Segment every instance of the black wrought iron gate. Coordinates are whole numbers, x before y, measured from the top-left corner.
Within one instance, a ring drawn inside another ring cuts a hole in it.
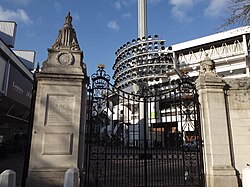
[[[203,165],[198,102],[196,91],[193,84],[185,79],[168,86],[168,89],[156,88],[148,88],[144,86],[137,86],[136,94],[126,92],[116,88],[109,83],[109,77],[101,67],[92,77],[93,84],[89,92],[88,117],[86,133],[86,152],[85,167],[86,173],[84,182],[86,187],[161,187],[190,186],[197,187],[203,186]]]

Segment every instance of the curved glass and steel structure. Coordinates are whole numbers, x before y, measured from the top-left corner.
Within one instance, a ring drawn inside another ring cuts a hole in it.
[[[115,63],[113,66],[114,73],[113,78],[115,81],[115,85],[119,88],[126,88],[135,84],[139,85],[142,83],[147,83],[155,81],[159,81],[162,78],[168,78],[170,75],[175,74],[173,67],[174,67],[173,56],[172,52],[171,47],[166,48],[164,40],[159,39],[157,35],[153,37],[151,36],[134,39],[133,38],[132,42],[128,42],[119,48],[116,52],[116,58]]]

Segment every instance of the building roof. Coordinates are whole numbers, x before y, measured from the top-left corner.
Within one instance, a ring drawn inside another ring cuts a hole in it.
[[[35,51],[31,50],[13,50],[13,51],[23,63],[29,70],[33,70],[34,69],[35,55]]]
[[[12,48],[13,48],[15,43],[16,29],[17,25],[15,22],[11,21],[1,21],[0,19],[0,50],[4,52],[7,57],[12,61],[12,65],[13,64],[23,71],[32,81],[33,79],[33,74],[28,70],[30,69],[27,68],[33,69],[33,67],[31,68],[31,64],[29,67],[28,65],[33,63],[32,62],[32,60],[34,61],[35,56],[35,52],[33,51],[16,50],[16,52],[11,49]],[[29,63],[27,62],[30,61]]]
[[[11,49],[0,39],[0,50],[2,50],[11,60],[12,61],[28,76],[32,81],[33,79],[33,75],[27,68],[23,63]]]
[[[0,37],[8,46],[13,48],[15,44],[16,30],[17,24],[15,22],[11,21],[1,21],[0,19]]]
[[[174,51],[178,51],[190,48],[195,47],[206,44],[214,42],[221,40],[223,40],[231,38],[250,33],[250,26],[244,26],[246,27],[241,27],[234,29],[218,33],[203,37],[188,41],[172,45],[173,52]]]

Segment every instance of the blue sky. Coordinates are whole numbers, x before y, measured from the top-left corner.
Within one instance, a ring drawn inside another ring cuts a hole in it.
[[[87,65],[88,71],[88,75],[94,73],[99,63],[106,64],[106,69],[109,74],[113,73],[112,66],[115,59],[115,52],[120,46],[137,37],[137,0],[0,0],[0,20],[11,20],[17,23],[16,49],[36,50],[36,61],[42,62],[47,59],[47,48],[51,47],[57,37],[58,31],[63,25],[65,17],[70,10],[73,19],[73,25],[77,33],[77,36],[80,46],[84,53],[84,61]],[[160,38],[166,40],[166,46],[212,34],[217,33],[219,27],[228,14],[227,10],[229,0],[148,0],[148,34],[153,35],[158,34]]]

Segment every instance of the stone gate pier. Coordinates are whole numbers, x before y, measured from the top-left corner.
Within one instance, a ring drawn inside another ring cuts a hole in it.
[[[80,48],[77,40],[76,33],[72,25],[72,18],[68,12],[63,28],[60,30],[55,42],[48,50],[48,59],[45,61],[41,70],[36,76],[37,82],[37,88],[32,136],[30,159],[26,184],[27,187],[56,187],[63,186],[64,174],[70,168],[80,168],[82,149],[83,145],[81,140],[84,133],[84,126],[86,99],[86,87],[87,83],[86,72],[86,68],[83,62],[83,53]]]
[[[201,107],[202,137],[204,142],[203,149],[206,183],[205,187],[242,187],[242,171],[250,161],[249,145],[250,139],[250,107],[249,103],[250,99],[250,78],[224,78],[220,77],[215,73],[213,62],[207,56],[202,63],[201,61],[201,68],[199,77],[196,81],[196,86],[199,93],[199,99]]]

